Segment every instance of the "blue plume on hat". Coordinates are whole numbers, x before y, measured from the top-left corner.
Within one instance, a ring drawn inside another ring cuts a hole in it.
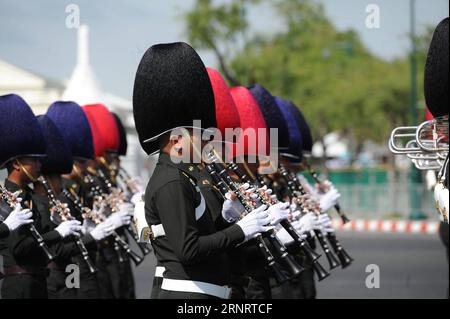
[[[268,128],[274,128],[278,129],[278,135],[279,139],[278,144],[281,149],[289,149],[289,135],[287,127],[285,124],[284,118],[273,97],[265,88],[258,84],[255,85],[251,86],[250,85],[249,89],[252,94],[257,102],[265,121]]]
[[[94,157],[94,151],[92,134],[87,117],[80,106],[74,102],[63,102],[59,101],[52,104],[47,111],[47,115],[55,124],[61,133],[74,158],[93,159]]]
[[[289,146],[288,150],[281,153],[283,155],[289,157],[291,161],[296,162],[301,162],[302,158],[302,142],[301,133],[296,121],[294,117],[292,108],[295,107],[288,101],[284,100],[279,97],[274,97],[277,104],[283,116],[287,126],[289,134]]]
[[[46,153],[46,147],[44,138],[37,120],[30,107],[20,96],[13,94],[0,96],[0,169],[9,161],[16,158],[32,156],[43,157]]]
[[[41,160],[42,165],[41,170],[42,174],[46,175],[57,174],[68,174],[71,172],[73,164],[73,160],[71,152],[64,140],[61,133],[52,120],[47,115],[42,115],[37,117],[39,123],[47,146],[46,153],[48,155]]]
[[[311,152],[312,151],[313,143],[312,136],[310,128],[305,119],[299,108],[292,102],[289,103],[292,104],[291,110],[300,130],[302,139],[302,143],[303,151]]]

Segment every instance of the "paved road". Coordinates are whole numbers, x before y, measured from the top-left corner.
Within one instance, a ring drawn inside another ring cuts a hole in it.
[[[338,269],[334,270],[331,276],[317,284],[318,290],[318,298],[446,298],[448,293],[449,271],[445,249],[437,236],[427,235],[397,234],[375,234],[343,232],[338,234],[340,241],[355,261],[351,266],[344,270]],[[137,298],[144,299],[150,297],[155,261],[152,253],[135,271]],[[366,278],[369,274],[365,272],[366,266],[370,264],[375,264],[379,266],[380,272],[380,288],[368,289],[365,284]],[[327,264],[324,256],[321,260],[323,266]]]
[[[343,270],[339,269],[334,270],[331,276],[318,284],[318,298],[446,298],[449,279],[449,271],[445,249],[437,236],[425,235],[397,234],[369,234],[342,232],[337,235],[344,247],[355,260],[351,266]],[[152,274],[155,259],[149,256],[136,271],[136,286],[138,298],[148,298],[151,290]],[[365,284],[366,278],[369,274],[365,272],[366,266],[370,264],[375,264],[379,266],[380,272],[380,288],[368,289]],[[321,258],[322,265],[327,265],[326,260]]]

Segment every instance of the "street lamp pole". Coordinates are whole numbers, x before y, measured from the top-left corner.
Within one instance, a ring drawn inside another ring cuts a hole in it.
[[[416,0],[410,0],[410,29],[411,51],[410,57],[411,73],[411,94],[410,98],[411,116],[412,125],[418,125],[418,116],[417,111],[418,113],[417,102],[417,57],[416,34],[416,17],[415,10]]]
[[[411,126],[418,125],[418,119],[417,74],[417,57],[416,34],[416,0],[410,0],[410,38],[411,42],[410,65],[411,84],[410,97]],[[422,219],[426,217],[423,213],[421,207],[422,197],[421,199],[422,193],[419,188],[421,181],[421,173],[411,164],[410,175],[410,189],[409,193],[410,197],[410,219]]]

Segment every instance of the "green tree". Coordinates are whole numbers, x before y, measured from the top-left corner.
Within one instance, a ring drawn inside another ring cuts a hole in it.
[[[221,69],[225,76],[233,85],[237,85],[238,83],[226,62],[227,56],[231,49],[236,47],[239,38],[243,37],[248,26],[246,18],[246,6],[259,2],[259,0],[253,0],[249,1],[241,0],[234,0],[221,4],[214,4],[212,0],[197,0],[194,5],[193,9],[185,14],[185,18],[188,37],[191,44],[198,49],[208,49],[215,53]]]
[[[355,150],[359,148],[362,142],[368,139],[384,143],[394,127],[408,123],[409,117],[409,64],[408,57],[391,61],[386,61],[374,55],[365,47],[355,30],[339,31],[325,14],[323,7],[319,2],[311,0],[267,0],[279,14],[286,27],[279,32],[271,36],[256,34],[248,38],[247,12],[256,1],[232,1],[215,5],[211,0],[197,0],[196,5],[186,16],[189,38],[192,44],[199,49],[209,49],[216,53],[222,71],[231,85],[259,83],[268,88],[273,94],[292,100],[302,111],[310,124],[315,138],[320,139],[330,131],[346,132],[354,142]],[[419,74],[423,74],[426,52],[432,34],[428,31],[418,38],[418,50]],[[423,85],[419,79],[421,93]]]

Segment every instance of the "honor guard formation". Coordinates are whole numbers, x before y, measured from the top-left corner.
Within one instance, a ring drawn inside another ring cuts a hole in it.
[[[156,260],[153,283],[147,283],[151,299],[268,299],[272,298],[313,299],[317,296],[316,281],[324,280],[334,272],[352,265],[353,259],[340,242],[328,214],[335,214],[345,223],[350,221],[339,204],[341,195],[331,182],[320,177],[311,165],[312,135],[307,120],[294,102],[272,94],[260,84],[229,87],[218,71],[206,67],[195,50],[185,42],[152,45],[144,54],[137,69],[133,93],[133,113],[140,144],[148,155],[158,155],[157,164],[146,186],[126,171],[121,164],[121,158],[127,154],[126,132],[119,117],[101,103],[81,106],[72,101],[57,101],[49,106],[45,115],[35,116],[26,101],[16,94],[0,96],[0,169],[6,170],[7,177],[0,189],[0,249],[3,260],[1,298],[32,298],[135,299],[135,283],[132,269],[140,265],[146,256],[153,253]],[[448,220],[448,18],[437,27],[430,51],[424,80],[428,106],[435,118],[417,127],[405,129],[413,138],[406,148],[400,148],[397,138],[404,138],[406,133],[397,131],[390,140],[391,149],[410,156],[416,166],[435,167],[439,172],[439,185],[436,189],[436,203],[443,220]],[[67,274],[74,266],[79,272],[78,279]]]

